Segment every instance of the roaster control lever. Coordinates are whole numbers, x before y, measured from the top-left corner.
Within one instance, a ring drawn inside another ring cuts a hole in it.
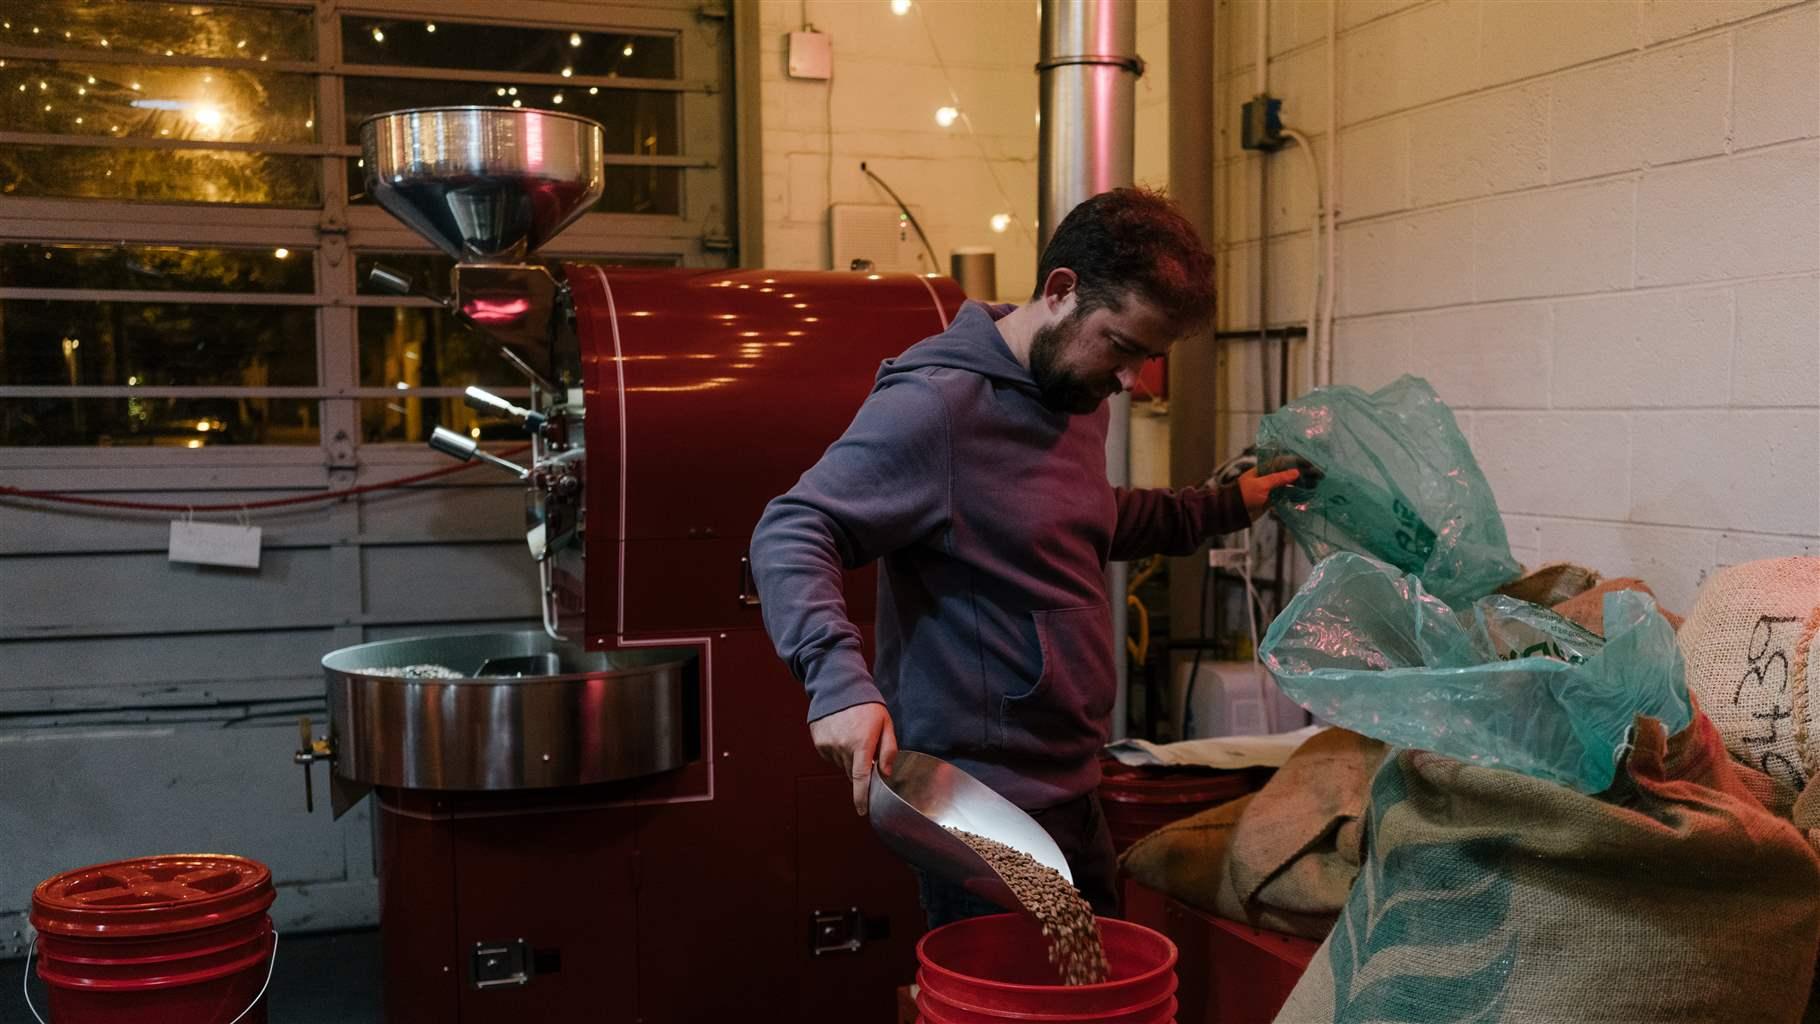
[[[293,761],[302,767],[304,776],[306,796],[306,811],[313,814],[313,785],[311,767],[315,761],[332,761],[334,756],[333,747],[327,738],[313,738],[311,722],[308,716],[301,716],[299,720],[300,747],[293,755]]]

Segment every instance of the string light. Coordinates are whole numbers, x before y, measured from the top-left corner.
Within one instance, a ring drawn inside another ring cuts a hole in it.
[[[892,13],[899,16],[903,16],[908,14],[912,6],[911,0],[891,0],[891,7]]]
[[[435,23],[426,23],[425,30],[429,33],[435,33],[437,29]]]
[[[290,256],[290,252],[287,248],[279,247],[274,250],[274,257],[281,260],[286,259]]]
[[[959,110],[952,106],[944,106],[937,109],[934,116],[937,124],[944,128],[951,127],[959,117]]]
[[[573,76],[573,67],[565,67],[560,70],[561,77],[568,78]]]
[[[385,35],[381,28],[375,26],[370,32],[375,43],[383,43],[385,39]]]
[[[993,231],[997,233],[1004,233],[1009,227],[1013,219],[1009,213],[996,213],[990,219],[990,226]]]
[[[579,48],[582,44],[583,40],[579,33],[571,33],[569,40],[571,47]]]
[[[622,56],[629,58],[633,56],[634,52],[633,44],[627,43],[622,50]]]

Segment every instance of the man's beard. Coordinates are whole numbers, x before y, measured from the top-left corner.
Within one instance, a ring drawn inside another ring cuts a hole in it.
[[[1109,390],[1108,383],[1087,380],[1061,365],[1062,354],[1078,331],[1078,319],[1072,317],[1059,323],[1038,328],[1033,337],[1030,352],[1030,370],[1044,404],[1051,408],[1077,415],[1093,413],[1115,389]]]

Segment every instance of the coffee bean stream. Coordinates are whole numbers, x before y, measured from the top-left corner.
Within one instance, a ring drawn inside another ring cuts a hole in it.
[[[1005,844],[951,826],[947,829],[967,843],[1002,877],[1023,906],[1040,922],[1042,933],[1049,945],[1048,960],[1057,967],[1064,985],[1095,984],[1109,979],[1109,969],[1092,907],[1058,871]]]

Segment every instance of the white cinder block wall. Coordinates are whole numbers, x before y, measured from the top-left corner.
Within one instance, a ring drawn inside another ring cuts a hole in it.
[[[858,169],[862,160],[883,177],[915,211],[946,271],[951,248],[983,244],[996,248],[1000,298],[1021,303],[1034,289],[1036,206],[1038,0],[914,0],[906,15],[894,15],[890,0],[761,0],[760,125],[764,174],[764,267],[829,270],[829,203],[890,203],[890,198]],[[1138,49],[1148,68],[1137,87],[1135,178],[1155,188],[1167,185],[1167,42],[1168,0],[1137,0]],[[787,76],[787,35],[808,25],[830,36],[835,74],[829,82],[797,80]],[[944,129],[933,120],[935,109],[956,103],[972,120],[973,136],[961,122]],[[991,230],[991,217],[1000,212],[1013,214],[1016,222],[1003,234]]]
[[[792,269],[830,269],[828,206],[832,203],[891,203],[889,196],[858,169],[863,160],[917,213],[945,274],[951,248],[984,244],[996,248],[999,296],[1020,301],[1030,293],[1034,280],[1036,219],[1037,5],[1035,0],[915,0],[905,15],[894,14],[889,0],[758,0],[761,20],[760,123],[764,172],[762,266]],[[788,35],[809,25],[830,36],[834,74],[830,81],[797,80],[786,76]],[[945,129],[933,119],[938,107],[954,105],[967,114],[973,133],[960,121]],[[993,214],[1011,213],[1016,221],[1001,235],[990,228]]]
[[[1495,489],[1518,558],[1528,564],[1564,559],[1647,579],[1670,609],[1687,610],[1700,580],[1716,566],[1788,553],[1820,554],[1820,2],[1776,0],[1342,0],[1338,10],[1339,253],[1335,380],[1372,389],[1407,371],[1425,375],[1457,412]],[[1224,328],[1256,326],[1260,159],[1238,147],[1238,105],[1256,90],[1257,18],[1268,16],[1270,92],[1285,100],[1284,121],[1311,135],[1324,169],[1328,143],[1328,0],[1219,0],[1216,201]],[[1269,157],[1269,321],[1289,324],[1307,315],[1312,197],[1302,157],[1290,149]],[[1233,346],[1225,366],[1223,435],[1232,444],[1252,436],[1261,399],[1255,345]],[[1307,388],[1306,362],[1291,379],[1296,392]]]

